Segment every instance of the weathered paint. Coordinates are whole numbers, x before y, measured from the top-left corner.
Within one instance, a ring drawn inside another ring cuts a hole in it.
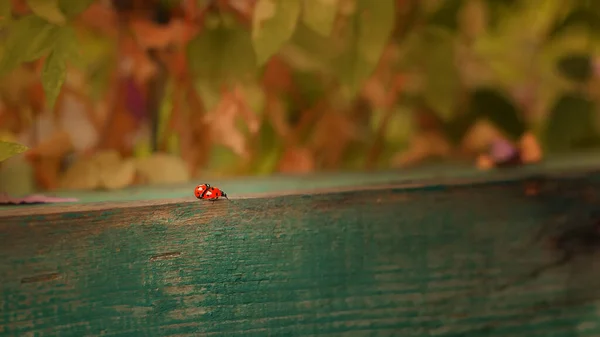
[[[468,164],[447,164],[367,174],[354,172],[338,173],[324,173],[310,176],[310,178],[300,175],[283,175],[222,180],[206,178],[174,186],[151,186],[131,187],[126,189],[114,191],[59,191],[52,194],[61,197],[74,197],[80,199],[80,203],[116,202],[184,198],[194,199],[193,192],[194,187],[200,183],[208,183],[221,188],[228,193],[229,198],[237,198],[260,194],[279,193],[286,191],[309,193],[322,189],[328,190],[340,188],[353,188],[362,186],[377,185],[403,184],[414,181],[431,183],[453,183],[459,180],[470,180],[487,181],[519,179],[534,174],[542,173],[547,174],[568,171],[577,171],[596,170],[600,165],[600,152],[575,154],[551,158],[541,163],[513,169],[507,169],[495,171],[481,171]],[[5,210],[29,208],[33,212],[40,209],[54,208],[56,204],[55,205],[5,206],[0,208],[0,217]]]
[[[107,335],[116,336],[301,336],[305,335],[360,336],[597,336],[600,332],[599,311],[592,298],[600,293],[597,281],[600,271],[598,262],[586,255],[563,267],[548,269],[535,278],[525,276],[559,257],[548,245],[550,235],[590,223],[597,214],[600,182],[595,175],[580,178],[509,182],[490,184],[409,189],[396,188],[316,195],[306,195],[214,202],[180,203],[39,216],[0,218],[0,297],[0,336],[56,335],[63,336]]]

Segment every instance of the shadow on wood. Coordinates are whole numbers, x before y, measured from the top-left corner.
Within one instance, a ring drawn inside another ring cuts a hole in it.
[[[593,299],[600,294],[598,259],[594,259],[595,247],[587,249],[566,248],[585,246],[585,238],[565,238],[576,229],[596,226],[600,183],[595,175],[573,178],[410,189],[386,187],[377,190],[236,200],[232,202],[156,204],[137,207],[0,218],[1,300],[0,327],[1,335],[60,335],[235,336],[367,335],[428,336],[588,336],[600,334],[599,312]],[[557,264],[569,249],[573,256],[565,264]]]

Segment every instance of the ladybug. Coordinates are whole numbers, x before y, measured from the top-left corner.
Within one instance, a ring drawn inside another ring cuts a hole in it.
[[[194,193],[197,199],[207,199],[211,201],[215,201],[220,197],[224,197],[229,200],[226,193],[218,188],[214,187],[213,187],[209,184],[201,184],[196,187]]]

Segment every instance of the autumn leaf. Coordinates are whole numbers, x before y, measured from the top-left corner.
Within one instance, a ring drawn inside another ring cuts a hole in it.
[[[278,167],[278,171],[284,173],[291,173],[296,174],[309,173],[315,171],[315,163],[314,156],[309,149],[305,148],[291,148],[286,150],[280,160]]]
[[[206,117],[205,122],[211,124],[213,141],[218,144],[221,144],[229,148],[238,156],[246,156],[248,152],[246,140],[244,136],[236,126],[236,119],[241,112],[239,99],[234,90],[224,90],[217,105]]]
[[[63,130],[57,130],[49,136],[45,137],[38,145],[31,149],[31,151],[27,153],[27,156],[32,158],[36,157],[55,158],[61,158],[67,153],[73,149],[73,145],[69,133]]]

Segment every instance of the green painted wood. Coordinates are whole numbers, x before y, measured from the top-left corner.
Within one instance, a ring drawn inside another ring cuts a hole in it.
[[[584,172],[596,170],[600,167],[600,152],[583,152],[549,158],[538,164],[510,169],[483,171],[477,170],[474,166],[463,163],[448,163],[408,169],[378,172],[368,174],[355,172],[315,174],[308,177],[299,175],[281,175],[232,179],[205,179],[177,185],[132,187],[115,191],[61,191],[49,193],[56,196],[80,198],[80,202],[69,204],[76,205],[98,203],[120,203],[127,202],[133,205],[146,201],[161,202],[167,199],[174,201],[194,201],[193,192],[195,186],[200,183],[208,183],[226,190],[230,198],[235,199],[272,195],[309,193],[338,190],[349,190],[367,187],[377,187],[385,185],[414,185],[464,184],[521,179],[536,175],[554,175],[569,172]],[[0,206],[0,217],[39,212],[61,212],[65,204],[47,204],[45,205],[28,205]],[[104,208],[110,208],[115,205],[108,205]]]
[[[561,258],[561,251],[551,248],[552,237],[594,224],[599,209],[600,177],[594,173],[571,177],[532,180],[524,178],[477,184],[435,184],[406,187],[382,186],[369,190],[240,199],[230,202],[158,202],[127,207],[79,211],[70,207],[50,214],[0,217],[0,336],[313,336],[600,336],[600,311],[597,304],[600,271],[595,246],[574,238],[568,242],[573,251],[587,251],[562,267],[539,269]]]
[[[368,174],[356,172],[326,173],[315,174],[308,177],[301,175],[278,175],[262,177],[251,177],[232,179],[202,179],[188,183],[165,186],[152,186],[132,187],[115,191],[59,191],[51,194],[64,197],[76,197],[81,199],[81,203],[100,202],[114,202],[148,200],[156,200],[172,198],[182,198],[192,196],[193,189],[197,184],[207,182],[221,187],[234,197],[270,193],[279,193],[283,191],[308,192],[318,189],[353,188],[359,186],[396,184],[417,181],[421,182],[448,183],[463,179],[488,181],[520,178],[534,174],[540,174],[561,173],[567,171],[582,171],[600,168],[600,152],[570,154],[552,158],[538,164],[511,169],[484,171],[477,170],[474,166],[463,163],[449,163],[397,170],[378,172]]]

